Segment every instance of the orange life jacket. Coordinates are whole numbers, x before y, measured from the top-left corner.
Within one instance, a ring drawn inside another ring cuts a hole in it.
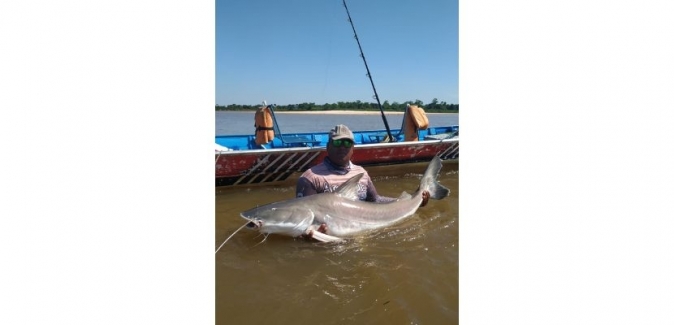
[[[259,107],[255,114],[255,125],[256,129],[255,138],[255,142],[259,145],[266,144],[273,140],[274,136],[273,121],[270,110],[266,107]]]
[[[416,105],[408,105],[407,110],[405,115],[404,126],[404,134],[405,138],[404,141],[418,141],[418,130],[424,130],[428,128],[429,122],[425,112],[422,108]]]

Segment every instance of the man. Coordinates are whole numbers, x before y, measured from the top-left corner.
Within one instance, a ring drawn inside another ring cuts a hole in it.
[[[379,195],[368,173],[363,167],[353,164],[350,160],[353,154],[355,141],[353,134],[347,126],[340,124],[330,130],[327,148],[327,156],[322,163],[315,166],[304,172],[297,181],[296,190],[296,196],[301,197],[326,192],[332,192],[346,181],[360,173],[364,173],[358,184],[358,195],[360,200],[381,203],[390,202],[398,199]],[[419,207],[422,207],[426,205],[430,196],[427,190],[422,193],[423,200]],[[327,226],[323,223],[318,229],[318,232],[327,233]]]
[[[368,173],[363,167],[353,164],[350,160],[353,154],[354,148],[354,138],[353,134],[347,126],[340,124],[330,130],[329,135],[328,143],[326,148],[327,156],[322,163],[315,166],[304,172],[297,181],[296,192],[297,197],[306,196],[326,192],[332,192],[346,181],[356,175],[362,173],[364,174],[360,180],[358,186],[358,195],[360,200],[381,203],[395,201],[396,199],[379,195]]]
[[[322,163],[315,166],[304,172],[297,181],[296,190],[296,196],[301,197],[326,192],[332,192],[346,181],[360,173],[364,173],[358,184],[358,196],[360,200],[375,202],[388,202],[395,201],[396,199],[379,195],[368,173],[363,167],[353,164],[350,160],[353,154],[355,141],[352,133],[347,126],[340,124],[330,130],[329,135],[328,143],[326,147],[327,155]],[[327,233],[327,224],[323,224],[318,228],[318,232]],[[428,196],[424,196],[425,200],[422,202],[421,206],[425,205]],[[310,234],[304,237],[309,238]]]

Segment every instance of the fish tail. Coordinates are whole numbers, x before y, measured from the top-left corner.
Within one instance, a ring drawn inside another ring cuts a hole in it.
[[[432,160],[424,173],[421,180],[420,189],[422,191],[426,190],[430,193],[430,198],[434,199],[439,200],[450,194],[450,190],[437,182],[437,178],[439,174],[442,164],[440,158],[436,155]]]

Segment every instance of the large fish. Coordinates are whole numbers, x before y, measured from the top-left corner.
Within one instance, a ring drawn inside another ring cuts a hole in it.
[[[347,181],[334,191],[272,203],[242,212],[240,216],[249,221],[245,227],[266,234],[277,234],[295,237],[305,235],[324,242],[339,241],[344,238],[357,236],[366,232],[386,227],[397,223],[414,214],[422,202],[422,193],[427,190],[431,198],[439,200],[449,195],[450,190],[437,182],[437,177],[442,166],[440,159],[436,156],[429,164],[421,179],[419,188],[411,195],[404,192],[396,201],[385,203],[376,203],[357,200],[357,184],[363,174],[358,174]],[[325,233],[317,231],[322,223],[328,227]]]

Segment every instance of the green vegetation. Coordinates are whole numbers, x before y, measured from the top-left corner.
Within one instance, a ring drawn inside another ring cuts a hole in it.
[[[310,111],[333,110],[346,110],[369,111],[379,111],[377,103],[367,103],[359,101],[353,102],[339,102],[331,104],[326,103],[322,105],[313,103],[306,103],[286,105],[277,105],[275,108],[276,111]],[[431,103],[424,105],[422,101],[418,100],[414,101],[409,101],[401,103],[384,101],[381,108],[386,111],[404,111],[407,104],[421,106],[426,112],[447,113],[459,113],[459,104],[448,104],[444,101],[440,102],[435,97]],[[256,110],[260,105],[247,105],[231,104],[226,106],[222,106],[216,105],[216,111],[234,110],[237,111]]]

